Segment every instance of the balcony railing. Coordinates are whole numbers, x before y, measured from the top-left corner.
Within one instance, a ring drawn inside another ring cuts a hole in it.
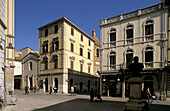
[[[161,33],[157,34],[154,34],[141,37],[136,37],[124,40],[119,40],[112,42],[102,42],[104,50],[106,48],[107,49],[113,47],[122,47],[130,45],[141,44],[150,42],[154,42],[158,41],[167,40],[166,35],[165,33]],[[120,38],[125,38],[123,37],[117,37]]]
[[[121,69],[127,69],[128,67],[128,65],[126,64],[117,64],[113,65],[104,65],[102,68],[103,71],[119,71]],[[163,62],[157,61],[159,62],[143,62],[144,68],[145,69],[159,68],[163,68],[167,65],[165,64],[167,63]]]
[[[59,68],[57,69],[50,69],[44,70],[40,70],[40,74],[47,74],[60,73],[63,71],[63,68]]]
[[[106,19],[101,20],[100,22],[100,26],[107,24],[112,23],[123,20],[134,17],[138,17],[137,16],[145,14],[156,11],[161,9],[163,5],[159,4],[152,6],[141,9],[139,9],[135,11],[123,14],[121,14],[117,16]]]

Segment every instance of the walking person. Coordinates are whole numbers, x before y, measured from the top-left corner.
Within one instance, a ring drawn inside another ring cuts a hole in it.
[[[54,90],[54,94],[58,93],[57,92],[57,89],[55,85],[53,89]]]
[[[93,87],[90,91],[90,101],[93,102],[94,96],[94,92]]]
[[[28,89],[29,89],[27,85],[25,87],[25,93],[27,94],[28,93]]]
[[[148,100],[148,103],[151,103],[150,98],[151,97],[152,97],[151,93],[150,92],[150,88],[148,87],[146,91],[147,96]]]
[[[36,93],[37,88],[35,84],[34,89],[34,93]]]
[[[71,86],[71,96],[74,96],[74,88],[75,87]]]
[[[49,93],[51,96],[52,92],[52,86],[50,86],[50,91]]]

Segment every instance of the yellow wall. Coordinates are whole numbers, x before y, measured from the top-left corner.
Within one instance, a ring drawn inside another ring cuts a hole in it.
[[[91,74],[95,74],[93,72],[94,65],[93,67],[94,55],[94,50],[93,52],[94,47],[94,43],[91,39],[91,44],[90,46],[88,45],[89,39],[87,36],[83,35],[83,43],[81,40],[81,33],[77,30],[74,28],[74,36],[71,35],[71,27],[70,25],[66,23],[66,42],[65,40],[66,44],[66,67],[69,68],[70,68],[70,57],[73,56],[75,57],[74,66],[74,70],[79,71],[80,71],[80,60],[84,60],[83,68],[83,72],[89,73],[88,72],[88,63],[91,63]],[[74,52],[71,52],[71,42],[70,38],[71,39],[75,41],[74,44]],[[80,56],[80,44],[84,46],[83,51],[83,56]],[[88,59],[88,50],[92,50],[90,52],[90,59]]]

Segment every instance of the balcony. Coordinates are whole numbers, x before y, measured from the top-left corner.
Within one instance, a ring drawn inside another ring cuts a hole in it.
[[[130,38],[125,40],[126,39],[122,40],[118,40],[113,42],[107,42],[103,41],[102,43],[103,45],[103,49],[106,49],[114,47],[122,47],[132,45],[141,44],[151,42],[151,43],[155,42],[162,41],[162,42],[167,40],[166,35],[165,33],[161,33],[157,34],[154,34],[145,36],[139,37]],[[119,36],[116,38],[125,38],[123,37],[119,37]]]
[[[126,64],[116,64],[114,65],[104,65],[102,68],[102,70],[107,72],[114,71],[119,71],[121,69],[127,69],[128,65]],[[152,69],[163,68],[167,65],[166,64],[165,62],[158,61],[156,62],[143,62],[144,68],[145,69]]]
[[[56,69],[50,69],[44,70],[40,70],[40,74],[49,74],[58,73],[62,73],[63,72],[63,68],[60,68]]]

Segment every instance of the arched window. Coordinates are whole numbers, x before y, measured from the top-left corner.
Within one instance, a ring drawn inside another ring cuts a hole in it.
[[[30,62],[29,65],[29,70],[32,70],[32,62]]]
[[[44,69],[47,70],[48,68],[48,58],[46,57],[43,58],[44,62]]]
[[[109,59],[109,60],[110,65],[109,63],[110,66],[111,71],[112,69],[116,69],[116,52],[110,52]]]
[[[147,47],[146,47],[144,51],[144,55],[145,57],[144,56],[145,62],[145,67],[153,67],[153,58],[154,60],[153,55],[153,51],[154,51],[153,47],[149,46]]]
[[[58,67],[58,57],[59,56],[55,55],[53,56],[54,68],[55,69],[59,68]]]
[[[132,64],[133,58],[133,53],[134,53],[132,49],[128,49],[126,52],[126,56],[125,54],[126,57],[125,61],[126,59],[126,67],[128,67],[131,62]]]
[[[99,56],[99,49],[97,47],[96,54],[98,58]]]
[[[112,28],[109,33],[109,41],[110,39],[109,43],[110,41],[110,46],[116,46],[116,29],[114,28]]]
[[[134,28],[133,24],[128,24],[126,28],[125,29],[125,34],[126,44],[132,44],[133,43],[134,33]]]
[[[153,40],[154,28],[154,24],[153,20],[147,20],[144,25],[144,32],[145,40],[148,41]]]

